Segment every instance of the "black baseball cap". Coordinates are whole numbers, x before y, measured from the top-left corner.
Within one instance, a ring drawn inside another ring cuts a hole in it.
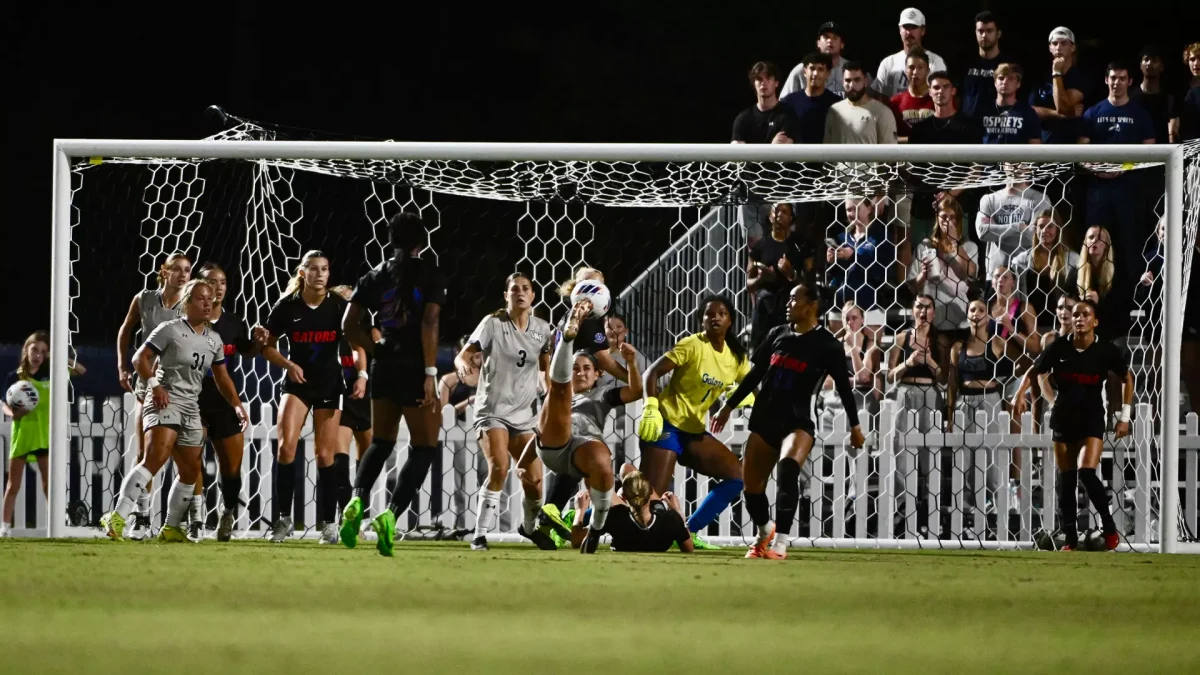
[[[818,31],[818,37],[827,33],[833,33],[840,37],[844,38],[844,33],[838,24],[832,21],[828,21],[821,25]]]

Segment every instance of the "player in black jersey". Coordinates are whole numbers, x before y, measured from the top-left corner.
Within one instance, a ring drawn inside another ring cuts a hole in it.
[[[1082,482],[1091,502],[1101,517],[1106,549],[1115,549],[1120,541],[1109,507],[1109,497],[1096,471],[1100,462],[1106,425],[1106,410],[1102,397],[1109,372],[1123,379],[1123,405],[1114,431],[1117,440],[1129,434],[1134,381],[1126,359],[1118,347],[1108,341],[1096,339],[1095,331],[1098,324],[1094,303],[1080,299],[1073,308],[1073,333],[1057,339],[1040,356],[1024,377],[1012,402],[1013,414],[1019,417],[1026,409],[1025,394],[1033,385],[1036,378],[1052,378],[1057,392],[1050,400],[1055,458],[1059,472],[1058,495],[1062,527],[1066,540],[1065,551],[1078,549],[1076,483]]]
[[[317,517],[323,543],[336,543],[337,529],[335,524],[337,481],[334,457],[337,453],[341,400],[345,388],[337,348],[343,338],[342,319],[347,303],[335,294],[328,293],[330,270],[328,257],[318,249],[306,252],[279,301],[272,310],[265,328],[254,327],[255,340],[264,340],[263,354],[270,363],[286,371],[277,419],[278,459],[275,478],[278,514],[272,529],[271,540],[280,544],[292,533],[295,483],[298,468],[293,464],[300,434],[308,413],[312,411],[316,462],[318,469],[317,492]],[[284,357],[277,347],[280,337],[288,341],[288,356]]]
[[[206,437],[213,448],[219,466],[223,507],[217,530],[217,540],[224,542],[230,540],[239,505],[242,484],[241,469],[244,447],[244,434],[235,410],[220,393],[210,370],[203,381],[199,398],[200,414]],[[263,345],[251,340],[245,322],[222,305],[228,289],[226,273],[216,262],[205,262],[196,273],[214,289],[213,309],[210,314],[210,324],[223,341],[226,369],[233,375],[232,357],[236,353],[248,358],[257,356]],[[194,539],[202,535],[202,512],[198,521],[194,503],[188,538]],[[203,487],[198,479],[197,489]]]
[[[650,483],[645,476],[627,464],[622,468],[621,491],[612,498],[613,503],[601,531],[610,536],[612,550],[620,552],[665,552],[677,545],[682,553],[693,553],[694,547],[690,532],[687,528],[680,503],[673,493],[667,492],[660,496],[654,492]],[[576,496],[576,504],[571,531],[571,545],[576,548],[582,547],[590,529],[588,518],[590,499],[589,490],[582,490]]]
[[[354,548],[369,494],[395,445],[402,416],[407,426],[411,447],[391,499],[391,507],[373,520],[379,553],[391,556],[396,515],[407,509],[433,462],[441,426],[441,417],[436,386],[438,337],[440,310],[445,301],[445,282],[433,260],[417,257],[428,246],[428,233],[418,214],[403,212],[392,217],[388,224],[392,257],[360,278],[341,322],[352,345],[373,356],[371,404],[372,440],[363,457],[355,477],[353,497],[343,511],[341,537],[343,545]],[[382,339],[376,341],[363,330],[363,310],[375,312]]]
[[[719,434],[734,409],[761,383],[748,426],[750,433],[743,459],[744,498],[747,510],[758,529],[757,541],[745,557],[780,559],[786,557],[786,543],[799,499],[799,471],[814,445],[815,427],[813,409],[826,377],[832,377],[851,430],[851,445],[861,449],[866,441],[858,421],[857,408],[841,342],[817,322],[832,301],[823,287],[803,279],[792,288],[786,310],[788,323],[772,329],[752,357],[752,368],[714,420],[713,431]],[[776,546],[771,546],[777,527],[772,521],[765,491],[772,469],[778,460],[781,465],[777,508],[781,527]],[[795,465],[789,472],[782,468],[784,461]]]
[[[356,448],[356,460],[360,461],[372,439],[371,424],[369,373],[371,359],[362,347],[353,347],[346,338],[340,345],[339,355],[348,394],[343,397],[339,434],[340,453],[345,453],[348,459],[350,441],[354,440]],[[369,314],[363,313],[361,328],[370,338],[372,342],[377,342],[383,336],[371,323]],[[331,290],[349,303],[353,295],[353,287],[341,284]],[[349,495],[343,500],[340,495],[338,501],[341,509],[348,503]]]

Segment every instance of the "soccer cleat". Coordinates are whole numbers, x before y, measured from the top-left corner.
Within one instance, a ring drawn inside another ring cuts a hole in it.
[[[1118,533],[1114,532],[1113,533],[1105,534],[1104,536],[1105,550],[1110,551],[1115,550],[1120,544],[1120,537]]]
[[[127,539],[135,541],[141,541],[152,536],[149,514],[136,512],[131,515],[128,525],[128,527],[123,536]]]
[[[602,534],[589,527],[586,535],[581,545],[580,550],[581,554],[594,554],[598,547]]]
[[[232,509],[227,509],[222,514],[217,527],[216,538],[218,542],[230,542],[232,533],[236,518],[236,510]]]
[[[473,539],[470,546],[472,551],[486,551],[490,550],[485,536],[478,536]]]
[[[786,539],[782,539],[777,536],[776,540],[772,544],[770,548],[774,559],[786,559],[788,556],[788,543]]]
[[[276,520],[272,528],[270,539],[273,543],[283,543],[293,533],[294,529],[293,519],[289,516],[285,516]]]
[[[8,538],[12,536],[11,528],[9,524],[5,523],[0,523],[0,538]]]
[[[190,522],[188,527],[187,534],[188,540],[194,543],[200,543],[203,539],[205,535],[203,524],[201,521],[196,520]]]
[[[560,514],[559,508],[553,504],[546,504],[542,508],[538,516],[538,525],[539,529],[549,528],[555,534],[559,537],[569,541],[571,533],[571,528],[566,522],[564,515]],[[572,514],[573,521],[573,510],[567,512]]]
[[[748,559],[778,559],[778,556],[771,547],[771,542],[774,537],[776,529],[774,523],[769,523],[767,527],[760,532],[755,544],[750,548],[745,557]]]
[[[392,557],[394,549],[394,537],[396,525],[396,520],[395,516],[391,510],[387,509],[372,520],[371,527],[377,536],[376,547],[379,553],[386,557]]]
[[[692,540],[695,550],[721,550],[722,547],[708,542],[697,533],[693,532],[692,535]]]
[[[348,548],[355,548],[363,517],[363,508],[361,498],[356,496],[348,502],[343,511],[340,532],[340,538],[343,545]]]
[[[157,538],[158,541],[164,543],[180,543],[189,541],[189,537],[181,528],[173,526],[165,525],[160,531]]]
[[[120,512],[114,511],[102,517],[100,523],[106,534],[110,539],[117,540],[122,540],[126,523]]]
[[[318,543],[324,545],[332,545],[338,543],[338,527],[335,522],[325,523],[321,528],[321,534]]]
[[[526,530],[525,525],[521,524],[518,528],[518,533],[531,541],[541,550],[558,550],[555,543],[546,532],[540,529],[535,529],[531,532]]]

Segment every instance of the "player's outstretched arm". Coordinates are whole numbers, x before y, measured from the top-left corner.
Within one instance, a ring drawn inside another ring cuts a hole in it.
[[[630,375],[626,368],[616,361],[609,352],[605,350],[601,350],[594,354],[598,367],[604,372],[623,382],[631,382]]]
[[[126,367],[125,356],[128,352],[133,333],[139,321],[140,312],[138,296],[134,295],[126,316],[118,330],[117,343],[118,374],[121,386],[127,391],[132,391],[132,386],[130,382],[130,372]]]
[[[642,377],[637,364],[637,352],[629,343],[623,343],[620,348],[621,353],[628,365],[628,385],[620,389],[621,402],[628,403],[639,400],[643,397],[643,386]]]

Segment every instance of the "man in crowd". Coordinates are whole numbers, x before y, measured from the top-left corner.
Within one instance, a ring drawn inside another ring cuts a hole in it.
[[[899,140],[906,143],[913,124],[932,115],[934,106],[929,94],[929,68],[928,57],[923,50],[914,50],[906,58],[906,73],[908,80],[907,88],[891,98],[890,104],[896,116]]]
[[[867,83],[865,71],[857,61],[851,61],[846,64],[843,79],[845,99],[831,106],[826,118],[824,142],[838,144],[893,144],[897,142],[897,132],[895,116],[889,107],[867,96]]]
[[[732,142],[764,144],[792,143],[796,119],[790,107],[781,105],[777,95],[778,83],[778,72],[773,63],[760,61],[754,64],[749,72],[749,80],[756,93],[756,103],[740,113],[735,119],[733,126]]]
[[[842,85],[843,72],[846,61],[842,55],[844,46],[844,34],[839,25],[834,22],[826,22],[818,29],[817,48],[818,52],[828,55],[830,59],[827,76],[827,89],[840,97],[844,95]],[[807,82],[805,71],[807,64],[802,62],[791,71],[780,94],[782,98],[792,93],[805,90]]]
[[[1049,36],[1049,49],[1052,59],[1050,80],[1030,94],[1029,102],[1041,121],[1043,143],[1068,144],[1075,143],[1077,136],[1077,121],[1082,113],[1084,92],[1088,87],[1085,77],[1076,65],[1076,46],[1074,33],[1070,29],[1061,26],[1054,29]]]
[[[983,144],[1038,144],[1042,142],[1043,132],[1039,115],[1029,106],[1016,99],[1022,80],[1022,69],[1016,64],[1003,63],[996,68],[994,81],[997,94],[993,102],[986,109],[981,106],[981,121],[983,129]]]
[[[962,112],[969,117],[977,117],[981,107],[986,108],[991,101],[995,100],[996,93],[994,84],[996,67],[1005,61],[1000,52],[999,41],[1002,35],[995,15],[989,11],[984,11],[975,16],[975,36],[978,49],[978,58],[967,66],[963,82],[963,99]]]
[[[787,95],[782,100],[783,104],[791,108],[797,120],[795,129],[797,136],[792,141],[800,143],[822,143],[824,138],[825,121],[829,108],[842,99],[826,88],[831,61],[829,55],[815,52],[806,56],[803,61],[805,80],[804,88]]]
[[[1169,130],[1172,118],[1178,117],[1176,97],[1172,94],[1163,90],[1162,77],[1165,67],[1161,49],[1153,44],[1143,48],[1140,58],[1140,67],[1143,81],[1137,86],[1130,89],[1129,96],[1151,116],[1155,130],[1155,141],[1160,144],[1169,142]]]
[[[872,88],[886,100],[908,88],[907,63],[907,56],[917,50],[922,50],[926,53],[929,70],[934,71],[947,70],[945,63],[941,57],[923,47],[923,39],[925,35],[925,18],[922,12],[915,8],[907,8],[900,14],[899,28],[903,49],[885,58],[880,64]]]

